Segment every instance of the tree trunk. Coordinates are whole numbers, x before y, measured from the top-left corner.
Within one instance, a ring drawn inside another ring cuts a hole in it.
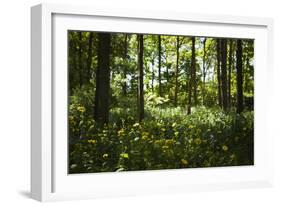
[[[93,32],[90,32],[89,36],[88,47],[88,52],[87,67],[87,80],[89,81],[91,78],[91,72],[92,56],[92,52],[93,48],[92,50],[93,40]]]
[[[174,106],[177,107],[177,103],[178,91],[178,73],[179,67],[178,69],[179,65],[179,46],[180,48],[179,43],[179,36],[177,36],[176,49],[176,64],[175,79],[175,91],[174,102]]]
[[[220,75],[221,71],[220,73],[221,67],[220,69],[221,65],[221,45],[220,41],[221,43],[220,39],[217,39],[217,46],[216,44],[217,48],[217,73],[218,89],[218,102],[220,107],[222,107],[221,91],[221,73]]]
[[[154,68],[154,58],[152,58],[151,62],[152,60],[152,77],[151,84],[152,92],[154,92],[154,81],[155,77]]]
[[[222,83],[222,107],[224,111],[227,111],[228,107],[228,103],[227,86],[227,43],[226,39],[221,39],[221,77]]]
[[[233,63],[232,59],[233,51],[232,52],[233,48],[233,40],[229,40],[229,54],[228,59],[229,57],[228,62],[228,105],[230,110],[231,106],[231,79],[232,65],[232,61]]]
[[[83,67],[82,54],[82,33],[81,31],[77,34],[79,34],[79,48],[78,53],[79,69],[79,82],[81,88],[83,84],[83,75],[84,71]]]
[[[205,99],[205,94],[206,78],[206,67],[205,63],[206,65],[206,59],[205,61],[206,57],[206,40],[208,39],[204,38],[203,45],[203,64],[202,62],[203,66],[203,87],[202,92],[203,106],[205,102],[204,103]]]
[[[237,78],[237,109],[236,111],[238,114],[242,112],[243,110],[243,76],[242,59],[242,44],[241,40],[237,40],[236,60]]]
[[[110,80],[110,70],[109,66],[110,60],[110,34],[108,33],[98,33],[98,64],[96,76],[96,86],[95,99],[94,118],[96,122],[102,124],[100,125],[106,124],[108,123],[109,117],[109,102]]]
[[[144,35],[140,34],[138,36],[138,74],[138,110],[139,122],[141,122],[143,120],[144,116],[144,99],[143,82],[143,36]]]
[[[192,56],[191,63],[192,75],[192,79],[193,93],[194,101],[194,105],[197,105],[197,88],[196,73],[196,65],[195,50],[195,37],[192,37]]]
[[[161,49],[161,35],[158,35],[158,73],[159,89],[159,96],[162,96],[162,91],[161,76],[161,52],[162,54]]]
[[[124,53],[123,60],[125,64],[123,67],[123,79],[126,80],[122,83],[122,87],[123,95],[126,95],[127,93],[127,86],[126,82],[127,76],[127,61],[128,45],[128,36],[129,35],[125,34],[124,41]]]

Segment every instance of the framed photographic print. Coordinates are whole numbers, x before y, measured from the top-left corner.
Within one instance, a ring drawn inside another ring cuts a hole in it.
[[[272,186],[272,135],[269,128],[267,110],[270,106],[270,94],[272,71],[272,20],[265,18],[222,16],[175,13],[166,14],[158,12],[114,10],[107,8],[95,8],[47,4],[42,4],[32,8],[32,151],[31,159],[32,163],[31,193],[33,198],[42,201],[171,192]]]

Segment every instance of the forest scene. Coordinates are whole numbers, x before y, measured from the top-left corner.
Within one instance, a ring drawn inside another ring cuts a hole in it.
[[[149,34],[115,33],[80,31],[68,30],[68,174],[83,173],[108,172],[213,167],[254,165],[254,39],[239,39]]]

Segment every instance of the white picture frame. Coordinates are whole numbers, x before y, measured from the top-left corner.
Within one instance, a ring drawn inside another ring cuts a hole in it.
[[[31,119],[31,197],[37,200],[46,201],[106,197],[143,194],[200,191],[219,189],[231,189],[255,187],[268,187],[273,185],[273,135],[270,131],[269,117],[267,110],[271,105],[271,92],[273,86],[271,80],[274,75],[273,68],[273,21],[268,18],[246,17],[194,14],[173,12],[168,14],[163,12],[116,10],[108,8],[94,8],[90,7],[50,4],[41,4],[31,8],[31,48],[32,52],[31,69],[31,77],[32,81],[31,90],[31,106],[32,110]],[[127,172],[121,173],[106,173],[71,175],[67,175],[67,162],[66,113],[67,77],[66,73],[67,61],[67,39],[65,34],[68,29],[119,32],[146,33],[221,37],[254,38],[255,43],[255,166],[207,168],[172,170]]]

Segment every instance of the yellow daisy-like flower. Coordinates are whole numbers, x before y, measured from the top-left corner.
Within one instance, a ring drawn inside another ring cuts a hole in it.
[[[123,128],[118,131],[118,136],[122,136],[124,133],[124,129]]]
[[[189,164],[188,163],[188,161],[184,159],[181,159],[181,163],[185,165]]]
[[[121,153],[120,156],[121,157],[125,159],[128,159],[129,157],[128,153]]]
[[[88,143],[92,144],[96,144],[98,142],[95,140],[88,140]]]
[[[196,138],[195,140],[195,144],[200,145],[202,142],[203,141],[199,138]]]
[[[77,110],[83,113],[84,111],[85,113],[85,107],[83,106],[79,106],[78,105]]]
[[[222,150],[227,151],[228,149],[229,148],[225,145],[223,145],[222,148]]]

